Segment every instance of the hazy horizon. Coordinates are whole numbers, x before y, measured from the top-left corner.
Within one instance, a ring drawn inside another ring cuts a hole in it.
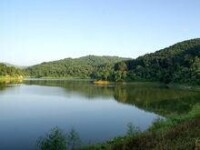
[[[132,58],[136,58],[147,53],[151,53],[179,42],[200,37],[200,22],[198,19],[200,12],[199,7],[200,1],[196,0],[191,1],[187,0],[170,1],[155,0],[151,1],[139,0],[103,0],[99,1],[87,0],[78,0],[70,1],[60,0],[56,1],[50,0],[37,0],[33,1],[19,0],[2,0],[0,3],[0,20],[2,20],[0,26],[0,53],[0,62],[4,62],[14,64],[20,66],[28,66],[48,61],[58,60],[70,57],[76,58],[88,55],[109,56],[115,56]]]

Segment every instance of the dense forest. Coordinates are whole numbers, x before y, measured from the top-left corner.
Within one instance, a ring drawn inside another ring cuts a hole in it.
[[[125,61],[117,63],[114,68],[115,70],[114,74],[118,74],[117,80],[123,80],[130,81],[139,80],[156,81],[160,81],[166,83],[174,82],[177,83],[187,83],[200,84],[200,39],[191,39],[193,40],[189,40],[181,42],[169,47],[155,52],[156,53],[147,54],[143,56],[137,58],[137,59]],[[109,76],[113,76],[112,74]],[[115,77],[114,80],[116,80]]]
[[[72,58],[68,58],[61,60],[49,62],[45,62],[38,65],[32,66],[25,69],[26,74],[29,76],[38,78],[45,77],[59,77],[86,78],[96,78],[97,76],[101,77],[104,76],[109,75],[111,70],[113,71],[114,65],[116,63],[121,61],[128,60],[127,58],[114,57],[106,56],[96,56],[91,55],[87,56],[73,59]],[[105,68],[104,69],[105,72],[101,72],[101,68]],[[101,74],[102,76],[99,75]]]
[[[90,78],[99,80],[122,81],[158,81],[166,83],[183,83],[200,84],[200,39],[194,39],[181,42],[161,50],[148,54],[141,56],[136,59],[131,59],[118,57],[104,56],[97,56],[91,55],[74,59],[68,58],[56,61],[48,62],[44,62],[40,64],[33,66],[27,68],[23,70],[26,75],[27,76],[39,78],[44,77],[51,77],[80,78]],[[0,63],[0,76],[10,75],[12,76],[21,74],[20,70],[13,67],[9,67]]]
[[[11,77],[15,77],[23,75],[22,70],[19,69],[15,67],[6,65],[7,64],[0,63],[0,77],[10,76]]]

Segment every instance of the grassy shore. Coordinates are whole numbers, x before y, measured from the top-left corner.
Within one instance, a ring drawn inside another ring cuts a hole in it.
[[[38,149],[47,150],[53,149],[65,150],[69,149],[86,150],[200,150],[200,104],[196,104],[189,113],[181,115],[173,115],[166,119],[160,119],[154,122],[154,124],[146,131],[142,132],[131,124],[128,125],[127,135],[122,137],[118,137],[114,139],[101,144],[97,144],[86,146],[81,146],[81,142],[78,135],[74,129],[69,132],[65,132],[58,128],[54,128],[45,136],[39,139],[36,145]]]
[[[178,149],[183,150],[200,150],[200,104],[194,106],[192,110],[187,114],[179,115],[174,115],[164,120],[157,120],[147,131],[141,132],[137,130],[136,130],[130,134],[126,134],[128,135],[123,137],[118,137],[112,140],[102,144],[98,144],[89,146],[82,148],[82,150],[162,150]]]
[[[18,82],[16,83],[21,82],[23,81],[23,76],[10,76],[6,75],[8,76],[0,76],[0,83],[7,83]]]

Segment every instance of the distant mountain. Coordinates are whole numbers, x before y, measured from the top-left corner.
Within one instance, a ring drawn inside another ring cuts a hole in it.
[[[164,49],[154,52],[156,53],[147,54],[136,59],[132,60],[130,60],[118,63],[115,66],[115,72],[126,72],[126,76],[122,79],[125,80],[142,80],[155,81],[159,81],[167,83],[173,82],[182,83],[189,83],[200,84],[200,39],[198,38],[199,39],[194,39],[181,42]]]
[[[26,74],[32,77],[69,77],[86,78],[90,78],[98,69],[100,67],[105,65],[106,66],[112,66],[113,69],[114,64],[118,62],[128,60],[128,58],[124,58],[113,56],[99,56],[89,55],[83,57],[72,59],[73,58],[68,58],[56,61],[48,62],[44,62],[40,64],[29,67],[25,69]]]

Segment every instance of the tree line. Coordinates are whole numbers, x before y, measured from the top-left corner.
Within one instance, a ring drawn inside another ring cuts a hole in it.
[[[38,65],[32,66],[25,69],[25,72],[27,76],[36,77],[36,78],[47,77],[66,77],[71,78],[69,77],[76,78],[96,78],[102,74],[101,71],[101,67],[106,72],[102,73],[105,75],[111,73],[108,71],[112,70],[115,63],[128,59],[124,58],[107,56],[98,56],[90,55],[88,56],[72,59],[73,58],[68,58],[61,60],[50,62],[45,62]]]
[[[22,70],[0,63],[0,76],[4,76],[8,75],[12,76],[24,74],[26,76],[34,77],[39,78],[44,77],[67,78],[89,78],[98,80],[121,81],[158,81],[166,83],[183,83],[200,84],[200,39],[193,39],[191,40],[184,41],[171,46],[155,52],[141,56],[136,59],[131,59],[118,57],[104,56],[97,56],[91,55],[74,59],[68,58],[56,61],[48,62],[44,62],[40,64],[28,67]]]
[[[124,61],[115,64],[113,70],[106,77],[114,81],[158,81],[166,83],[185,83],[200,84],[200,39],[193,39],[187,41],[181,42],[164,49],[154,52],[156,53],[147,54],[136,59]],[[102,73],[101,69],[98,71]],[[104,78],[102,74],[102,79]]]
[[[14,77],[23,75],[23,71],[22,70],[12,66],[7,66],[6,64],[0,63],[0,77],[9,76]]]

